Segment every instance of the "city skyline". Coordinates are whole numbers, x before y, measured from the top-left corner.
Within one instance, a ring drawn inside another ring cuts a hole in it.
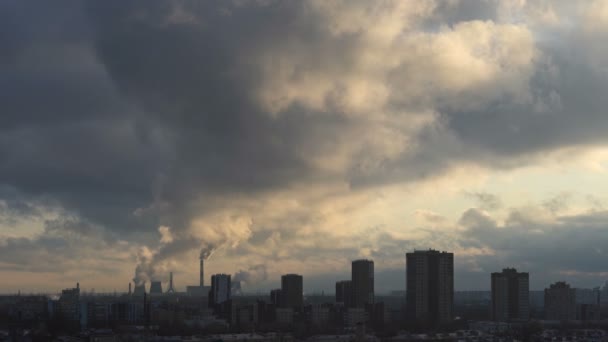
[[[319,295],[324,294],[328,296],[335,296],[336,302],[340,302],[348,306],[361,307],[364,303],[374,303],[374,294],[385,295],[394,295],[397,293],[406,293],[407,287],[418,283],[417,277],[427,277],[431,269],[445,273],[449,280],[442,280],[442,282],[447,281],[447,285],[442,285],[437,288],[441,288],[446,287],[440,291],[457,292],[486,292],[491,293],[493,290],[494,277],[513,272],[518,275],[517,270],[508,266],[503,268],[501,274],[497,270],[486,275],[490,284],[490,288],[472,289],[454,289],[453,284],[454,280],[457,276],[453,269],[454,254],[444,251],[440,251],[430,248],[422,250],[415,250],[405,253],[406,261],[405,266],[409,263],[410,258],[413,266],[411,276],[413,281],[412,285],[408,285],[408,270],[407,266],[403,269],[402,277],[405,276],[404,288],[387,288],[382,291],[377,291],[375,282],[376,274],[374,270],[374,260],[362,259],[352,260],[351,275],[351,279],[347,280],[342,280],[338,277],[334,279],[334,292],[316,288],[311,289],[307,289],[302,285],[307,283],[302,280],[306,275],[291,273],[280,275],[279,279],[270,284],[278,283],[279,287],[278,290],[273,284],[269,287],[255,290],[248,292],[242,292],[242,285],[239,279],[238,291],[243,294],[252,295],[259,295],[263,293],[270,293],[271,302],[275,292],[278,291],[277,300],[284,300],[281,288],[285,285],[286,279],[299,278],[299,283],[304,295]],[[167,281],[162,281],[157,278],[149,282],[143,282],[139,286],[145,290],[140,289],[140,296],[144,291],[147,293],[166,294],[175,292],[189,295],[198,296],[204,295],[204,293],[215,293],[214,286],[215,282],[214,278],[222,282],[222,286],[234,289],[234,287],[230,286],[233,275],[222,273],[213,273],[208,276],[210,285],[206,286],[207,281],[200,277],[198,279],[200,283],[196,285],[185,285],[181,287],[175,286],[173,280],[173,272],[169,272],[169,276]],[[90,288],[89,292],[83,287],[83,292],[88,293],[126,293],[131,294],[134,289],[136,294],[138,285],[130,281],[127,285],[128,290],[118,289],[100,289]],[[360,296],[361,298],[357,301],[354,294],[362,291],[353,286],[353,279],[358,279],[358,282],[367,282],[365,279],[371,275],[370,284],[365,286],[371,286],[370,296],[363,294],[369,290],[365,289]],[[433,261],[443,266],[433,266],[427,270],[431,261],[425,261],[421,264],[415,260],[422,257],[428,258],[427,254],[439,256],[447,255],[448,259],[444,261]],[[608,288],[608,280],[607,282],[590,287],[573,287],[572,291],[576,290],[599,291]],[[539,292],[546,291],[549,284],[545,284],[538,288],[529,288],[529,272],[521,272],[525,275],[526,291],[532,291]],[[44,293],[50,294],[59,292],[58,288],[54,291],[27,291],[27,289],[20,289],[16,292],[25,294]],[[204,274],[204,266],[200,261],[198,273],[200,275]],[[428,285],[432,283],[428,279],[423,282],[427,286],[438,286],[437,284],[433,285]],[[552,287],[558,284],[568,284],[562,280],[550,285]],[[240,279],[243,277],[241,272],[236,278]],[[448,302],[452,302],[453,298],[446,298]],[[191,288],[195,288],[194,292],[190,293]],[[287,284],[294,282],[289,280]],[[162,291],[164,287],[168,291]],[[526,296],[525,302],[529,302]],[[346,288],[344,283],[348,283]],[[16,294],[7,292],[6,294]],[[427,292],[424,296],[428,296]]]
[[[8,0],[0,2],[0,223],[0,293],[56,291],[79,281],[85,289],[126,291],[127,284],[161,280],[163,290],[172,271],[176,289],[202,285],[199,264],[205,262],[204,284],[210,284],[210,274],[228,273],[247,293],[277,288],[281,274],[303,274],[305,290],[333,293],[336,281],[351,278],[350,262],[360,259],[373,260],[376,293],[404,289],[405,252],[430,248],[454,253],[454,290],[489,290],[488,274],[510,267],[530,274],[529,288],[540,290],[560,280],[580,289],[601,286],[608,280],[608,115],[608,48],[608,1],[487,0],[333,1],[134,1],[119,7],[105,1],[56,2]]]

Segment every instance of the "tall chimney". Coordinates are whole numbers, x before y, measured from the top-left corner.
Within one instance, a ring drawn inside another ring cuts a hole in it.
[[[204,260],[201,256],[200,261],[200,287],[203,287],[204,285]]]
[[[129,282],[129,286],[128,289],[129,287],[128,294],[131,295],[132,293],[132,286],[131,282]]]
[[[167,293],[173,293],[175,292],[173,282],[173,272],[170,272],[169,287],[167,291]]]

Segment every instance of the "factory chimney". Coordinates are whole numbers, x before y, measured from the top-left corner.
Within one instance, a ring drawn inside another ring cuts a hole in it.
[[[129,283],[128,290],[128,294],[131,295],[132,293],[132,285],[130,281]]]
[[[201,288],[204,287],[204,259],[201,255],[200,262],[200,286]]]
[[[169,288],[167,291],[167,293],[175,293],[173,282],[173,273],[171,272],[170,271]]]

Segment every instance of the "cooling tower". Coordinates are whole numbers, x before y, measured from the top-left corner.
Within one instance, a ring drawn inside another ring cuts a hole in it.
[[[148,292],[152,295],[158,295],[162,294],[162,285],[160,281],[152,281],[150,285],[150,292]]]

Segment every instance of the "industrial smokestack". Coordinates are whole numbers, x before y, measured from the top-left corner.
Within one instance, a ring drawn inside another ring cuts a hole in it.
[[[131,295],[132,293],[132,285],[130,281],[129,283],[128,290],[128,294]]]
[[[204,285],[204,258],[205,257],[201,256],[200,261],[200,287],[203,287]]]
[[[168,288],[167,293],[175,293],[173,282],[173,272],[170,272],[169,285],[169,290]]]

